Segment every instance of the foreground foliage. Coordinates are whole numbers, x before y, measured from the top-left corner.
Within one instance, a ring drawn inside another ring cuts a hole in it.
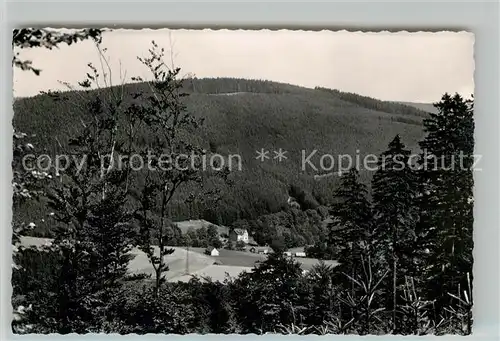
[[[125,281],[120,291],[111,292],[104,300],[98,300],[92,295],[86,295],[82,303],[87,309],[74,310],[73,306],[60,307],[61,297],[55,289],[61,280],[65,281],[68,274],[59,270],[63,266],[61,258],[53,259],[51,253],[33,251],[28,257],[27,253],[20,261],[27,268],[32,261],[30,275],[15,277],[17,303],[23,305],[32,301],[29,311],[25,311],[23,320],[13,322],[14,331],[20,333],[73,333],[101,332],[126,334],[167,333],[183,334],[196,333],[228,333],[343,334],[384,334],[392,332],[391,311],[384,308],[386,299],[392,297],[392,286],[384,286],[384,275],[368,259],[363,262],[361,273],[352,277],[335,268],[320,264],[316,266],[307,274],[303,274],[298,263],[289,258],[275,255],[256,267],[253,272],[241,275],[232,281],[214,282],[209,279],[194,278],[187,283],[164,283],[158,294],[152,281]],[[438,311],[433,300],[426,300],[418,295],[412,279],[408,277],[405,289],[401,294],[401,303],[397,306],[398,320],[398,333],[419,335],[432,334],[469,334],[472,321],[470,297],[470,288],[458,295],[449,293],[456,301]]]

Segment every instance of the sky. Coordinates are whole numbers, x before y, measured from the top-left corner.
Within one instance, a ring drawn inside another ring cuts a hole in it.
[[[474,59],[473,55],[474,35],[466,32],[410,33],[406,32],[394,33],[385,32],[371,33],[339,31],[241,30],[133,30],[122,29],[104,33],[102,42],[111,70],[112,85],[131,82],[131,77],[140,76],[147,79],[147,71],[136,58],[146,56],[152,40],[167,51],[167,62],[181,68],[183,75],[193,75],[199,78],[210,77],[228,77],[271,80],[312,88],[318,86],[337,89],[385,100],[429,103],[438,101],[445,92],[452,93],[457,92],[468,98],[474,91]],[[89,61],[100,68],[98,49],[92,41],[85,41],[80,43],[51,50],[39,48],[21,50],[21,58],[33,60],[33,66],[43,70],[39,77],[30,72],[14,69],[14,97],[34,96],[42,90],[67,90],[64,82],[74,85],[85,79]]]

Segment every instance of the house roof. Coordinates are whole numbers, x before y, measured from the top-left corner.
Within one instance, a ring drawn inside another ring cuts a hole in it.
[[[256,246],[258,247],[253,247],[249,249],[255,249],[257,251],[262,251],[269,250],[267,251],[271,250],[270,247],[264,246]]]
[[[234,228],[236,229],[233,229],[234,232],[239,235],[244,235],[242,234],[248,233],[246,229]]]
[[[257,244],[255,240],[252,236],[249,236],[248,240],[248,244],[251,246],[258,246],[258,242]]]

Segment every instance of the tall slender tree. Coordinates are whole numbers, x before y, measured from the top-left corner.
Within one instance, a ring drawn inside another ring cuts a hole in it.
[[[329,245],[337,249],[337,258],[345,270],[350,274],[354,273],[356,268],[360,265],[361,255],[368,255],[371,251],[373,220],[371,204],[367,197],[368,194],[366,186],[359,181],[359,171],[355,168],[351,168],[347,173],[342,176],[339,188],[335,191],[335,196],[338,203],[332,206],[332,214],[334,217],[334,222],[329,225]]]
[[[392,299],[387,302],[392,309],[393,315],[392,325],[393,331],[397,333],[397,309],[398,287],[406,275],[415,275],[415,267],[413,263],[413,251],[416,245],[415,224],[418,218],[418,212],[416,204],[417,188],[417,176],[415,171],[409,163],[410,150],[405,149],[405,145],[401,142],[400,135],[396,136],[389,144],[389,149],[380,156],[378,162],[378,169],[374,175],[372,183],[375,225],[376,227],[375,236],[377,248],[377,259],[385,261],[392,270],[392,291]]]
[[[473,100],[467,100],[456,94],[452,96],[445,93],[439,103],[434,104],[439,113],[431,114],[429,119],[423,120],[427,135],[420,145],[423,152],[420,173],[422,186],[420,200],[421,214],[418,232],[422,250],[426,250],[423,256],[423,271],[429,284],[429,298],[435,298],[442,302],[448,298],[447,292],[456,292],[459,285],[466,286],[466,275],[472,273],[473,225],[473,177],[472,168],[474,156],[474,135]]]
[[[202,182],[202,159],[206,152],[203,148],[193,142],[189,137],[202,124],[202,120],[197,118],[188,111],[182,99],[188,95],[182,91],[183,79],[179,76],[180,68],[168,67],[164,60],[164,50],[153,41],[149,56],[139,59],[150,72],[153,80],[147,83],[149,90],[136,95],[144,101],[140,104],[133,107],[133,115],[137,117],[151,136],[150,141],[146,141],[146,147],[137,150],[138,155],[142,155],[143,160],[148,160],[148,164],[141,167],[145,179],[141,191],[137,195],[140,205],[136,212],[136,217],[140,225],[141,237],[138,241],[141,249],[147,254],[155,273],[155,290],[156,296],[165,280],[164,272],[168,271],[168,267],[164,260],[164,256],[173,253],[174,249],[168,247],[170,243],[169,233],[171,221],[169,214],[171,205],[181,187]],[[183,201],[192,201],[195,197],[195,193],[191,192]],[[155,252],[156,245],[159,252]],[[141,77],[135,79],[141,81]]]

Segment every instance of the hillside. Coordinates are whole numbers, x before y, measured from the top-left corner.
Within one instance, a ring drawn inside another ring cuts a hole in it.
[[[302,150],[306,155],[318,150],[311,160],[318,168],[320,156],[325,153],[336,156],[344,154],[354,155],[378,154],[383,151],[396,134],[400,134],[405,144],[414,151],[417,147],[417,142],[423,137],[422,120],[428,113],[400,103],[378,101],[370,98],[328,89],[311,89],[273,82],[223,78],[219,79],[193,79],[185,82],[185,91],[191,95],[184,98],[188,110],[197,116],[206,119],[203,127],[193,138],[213,153],[224,155],[239,154],[242,160],[242,171],[234,170],[230,176],[231,185],[216,183],[210,178],[205,179],[207,184],[221,188],[225,195],[216,211],[199,206],[187,206],[181,196],[177,199],[177,203],[171,210],[173,220],[204,219],[218,224],[229,225],[237,219],[254,218],[264,214],[277,212],[286,207],[289,187],[295,184],[311,195],[321,204],[328,204],[332,190],[338,179],[337,175],[323,176],[338,171],[337,165],[327,172],[310,168],[301,169]],[[17,99],[14,104],[14,126],[21,131],[37,135],[32,139],[40,154],[57,155],[68,142],[81,128],[81,121],[85,119],[84,100],[88,96],[105,95],[106,89],[87,92],[66,92],[58,97],[47,94]],[[36,221],[42,227],[43,206],[36,206],[18,212],[27,220]],[[144,84],[137,83],[124,85],[124,102],[134,103],[133,94],[148,87]],[[286,151],[287,159],[280,163],[272,159],[273,151],[280,148]],[[262,148],[270,151],[271,159],[263,162],[256,159],[256,152]],[[371,175],[362,171],[362,177],[367,181]]]
[[[201,228],[205,228],[207,229],[211,226],[215,226],[219,235],[228,235],[230,230],[226,227],[213,224],[205,220],[201,219],[202,220],[191,220],[175,222],[174,224],[178,227],[183,234],[187,233],[190,230],[197,230]]]
[[[428,103],[408,102],[400,102],[401,104],[413,107],[420,110],[431,113],[437,113],[437,110],[432,103]]]

